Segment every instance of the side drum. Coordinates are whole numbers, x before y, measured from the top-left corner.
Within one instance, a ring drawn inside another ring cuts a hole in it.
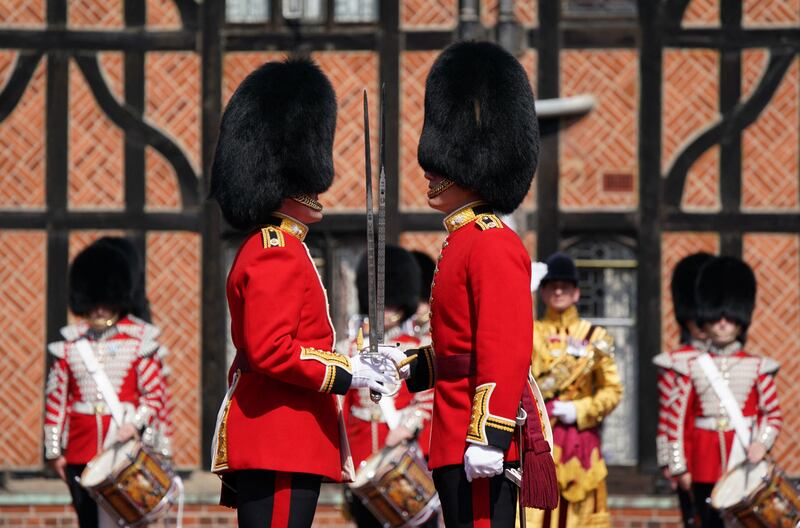
[[[797,490],[785,476],[773,463],[763,461],[755,465],[745,463],[734,468],[724,475],[714,487],[710,499],[712,507],[719,509],[727,526],[750,528],[793,528],[800,523],[800,497]]]
[[[418,526],[430,518],[440,505],[433,481],[418,445],[416,441],[385,448],[371,456],[358,470],[355,481],[350,486],[354,493],[382,524],[386,528]]]
[[[166,511],[177,493],[177,478],[167,463],[147,450],[136,440],[130,440],[124,443],[116,445],[100,453],[88,463],[80,478],[80,484],[87,489],[96,502],[107,511],[120,526],[138,527],[153,522]]]

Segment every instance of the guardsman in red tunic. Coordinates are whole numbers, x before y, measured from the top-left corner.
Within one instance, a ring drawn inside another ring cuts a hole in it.
[[[518,235],[497,216],[515,210],[528,192],[537,163],[539,139],[533,96],[525,71],[516,59],[499,46],[484,42],[461,42],[448,47],[435,61],[426,83],[424,124],[417,155],[429,184],[427,195],[430,207],[448,214],[444,221],[448,234],[442,248],[432,286],[431,305],[432,345],[408,353],[415,358],[408,384],[411,391],[435,387],[429,463],[442,504],[443,518],[447,527],[511,527],[515,524],[517,488],[504,474],[504,469],[519,465],[521,401],[527,414],[523,493],[529,504],[552,508],[557,504],[558,494],[550,446],[543,436],[542,408],[537,408],[529,383],[532,338],[531,261]]]
[[[429,426],[433,396],[432,391],[424,391],[413,394],[403,385],[394,397],[384,396],[379,405],[370,400],[369,389],[350,390],[344,398],[345,421],[353,459],[356,468],[385,446],[394,446],[404,441],[418,438],[423,455],[428,453]],[[385,297],[385,342],[398,345],[401,350],[421,347],[420,339],[405,330],[406,324],[416,313],[421,282],[418,264],[409,252],[399,246],[387,245],[386,250]],[[362,503],[360,499],[348,491],[346,497],[351,515],[359,528],[379,527],[383,526]],[[368,313],[368,283],[367,260],[364,255],[357,266],[356,283],[361,314]],[[351,336],[346,346],[351,356],[358,353],[357,336]],[[365,337],[368,332],[368,319],[360,314],[362,333]],[[422,526],[437,527],[437,518],[434,514]],[[390,422],[395,426],[390,429]]]
[[[387,392],[383,382],[393,379],[360,355],[352,358],[334,352],[335,335],[329,314],[326,293],[305,243],[307,225],[323,218],[317,195],[328,189],[333,179],[332,151],[336,118],[336,100],[332,85],[316,64],[307,59],[291,58],[284,61],[266,63],[246,77],[232,97],[224,113],[211,176],[211,195],[216,199],[228,224],[248,233],[234,261],[227,280],[227,297],[231,319],[231,337],[237,352],[229,373],[229,390],[221,406],[213,442],[212,471],[223,475],[222,503],[237,508],[239,527],[304,527],[312,524],[322,478],[339,481],[352,479],[352,466],[337,397],[352,387]],[[392,366],[394,380],[398,370]]]
[[[69,309],[84,321],[64,327],[61,331],[64,340],[49,344],[48,349],[54,360],[49,372],[46,390],[44,430],[45,456],[49,464],[68,485],[81,528],[98,527],[98,515],[104,516],[88,493],[76,481],[89,461],[115,441],[124,441],[141,434],[143,442],[153,446],[157,439],[158,419],[163,412],[164,385],[158,353],[158,329],[130,314],[134,306],[132,269],[125,254],[102,239],[83,250],[72,263],[69,278]],[[123,425],[119,427],[111,421],[111,410],[78,350],[78,341],[87,341],[93,355],[116,394],[124,412]]]
[[[701,252],[687,256],[677,263],[674,269],[671,282],[671,291],[675,317],[680,329],[681,346],[675,350],[657,355],[653,360],[654,364],[659,367],[658,377],[659,415],[656,439],[658,464],[665,478],[669,480],[678,496],[684,527],[698,526],[690,493],[678,485],[677,479],[672,476],[669,469],[671,452],[669,438],[676,436],[680,418],[673,412],[677,409],[675,398],[679,395],[675,385],[677,374],[671,367],[674,362],[682,363],[695,357],[706,348],[706,335],[697,324],[697,306],[695,292],[695,285],[700,268],[714,257],[710,254]],[[688,441],[692,438],[690,434],[685,436]]]
[[[698,320],[708,339],[707,351],[691,357],[673,357],[670,368],[676,373],[672,415],[679,417],[677,431],[667,433],[670,447],[669,470],[686,490],[690,485],[703,528],[723,527],[719,513],[706,502],[714,485],[726,471],[746,459],[753,463],[759,462],[772,447],[783,422],[774,379],[779,366],[773,359],[748,353],[743,349],[756,297],[755,275],[747,264],[733,257],[714,257],[701,268],[697,283]],[[736,418],[726,410],[738,407],[750,440],[745,446],[735,437],[734,425]]]

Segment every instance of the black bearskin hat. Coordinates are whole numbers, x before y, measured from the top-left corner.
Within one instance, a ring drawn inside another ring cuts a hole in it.
[[[681,329],[681,341],[686,343],[689,339],[689,330],[687,326],[688,322],[697,320],[698,311],[695,295],[695,287],[701,267],[714,257],[708,253],[698,252],[683,258],[676,265],[673,271],[671,282],[671,292],[675,318]]]
[[[335,93],[329,80],[313,61],[301,58],[290,58],[282,62],[269,62],[258,68],[244,79],[231,98],[223,114],[211,175],[211,195],[219,204],[225,220],[235,228],[246,230],[267,222],[269,215],[279,207],[284,199],[303,194],[322,193],[330,187],[334,174],[332,153],[336,123],[337,106]]]
[[[406,250],[398,246],[387,245],[385,259],[386,268],[385,273],[385,306],[399,309],[402,313],[404,321],[416,312],[419,303],[421,276],[419,267],[414,257]],[[368,314],[368,274],[366,254],[363,254],[358,264],[356,275],[356,286],[358,291],[359,309],[364,314]]]
[[[577,268],[572,258],[567,254],[560,252],[556,252],[547,258],[546,262],[547,268],[547,273],[540,282],[541,286],[550,281],[561,281],[570,282],[577,286],[579,282]]]
[[[130,239],[121,237],[103,237],[97,241],[97,244],[105,244],[118,250],[124,255],[128,262],[128,266],[131,271],[133,283],[132,290],[132,304],[130,310],[131,314],[149,323],[151,320],[150,303],[146,296],[145,285],[146,281],[145,276],[145,265],[141,254]]]
[[[425,171],[436,173],[463,187],[475,191],[495,209],[502,213],[510,213],[518,207],[529,190],[538,163],[539,133],[533,93],[525,70],[515,57],[497,45],[487,42],[459,42],[450,46],[439,55],[432,67],[426,81],[423,128],[418,147],[418,162]]]
[[[132,292],[133,280],[128,260],[120,250],[108,244],[97,241],[90,245],[75,257],[69,270],[69,308],[75,315],[85,316],[95,307],[104,306],[122,315],[129,313],[133,304]]]
[[[421,272],[421,279],[420,300],[427,303],[430,297],[433,279],[435,271],[436,265],[433,259],[425,252],[417,250],[414,250],[410,252],[416,260]]]
[[[698,320],[701,324],[716,321],[724,317],[741,325],[743,329],[743,337],[750,324],[756,298],[756,279],[751,267],[738,258],[724,256],[712,258],[701,268],[696,285]]]

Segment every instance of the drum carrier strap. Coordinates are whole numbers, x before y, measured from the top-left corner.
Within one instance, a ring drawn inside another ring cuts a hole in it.
[[[75,345],[84,365],[91,376],[110,411],[113,419],[117,426],[121,426],[123,421],[124,412],[116,393],[111,383],[102,367],[97,360],[89,343],[84,337],[75,342]]]

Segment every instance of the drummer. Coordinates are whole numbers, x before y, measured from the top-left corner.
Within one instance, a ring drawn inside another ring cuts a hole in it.
[[[163,410],[164,383],[159,358],[158,329],[130,314],[136,310],[134,271],[126,254],[105,238],[84,249],[73,261],[69,275],[69,307],[72,313],[84,320],[61,329],[64,340],[51,343],[47,348],[54,359],[48,375],[45,398],[46,410],[44,425],[45,456],[48,464],[68,486],[81,528],[96,528],[108,514],[98,509],[88,492],[77,483],[87,463],[105,447],[137,437],[153,425]],[[101,367],[94,376],[88,372],[83,358],[76,345],[80,340],[87,340],[92,354]],[[101,377],[106,379],[115,390],[118,403],[111,402],[97,386],[104,383]],[[112,420],[111,405],[121,405],[124,415],[123,425],[118,428]]]
[[[774,444],[783,421],[774,378],[780,365],[772,359],[746,352],[744,348],[756,297],[756,279],[750,267],[741,260],[731,257],[715,257],[702,267],[696,285],[698,321],[708,338],[707,352],[689,358],[673,356],[670,368],[676,373],[673,415],[683,417],[676,430],[668,433],[670,446],[669,469],[684,489],[691,489],[703,528],[724,527],[720,514],[707,503],[715,484],[723,474],[746,460],[754,464],[762,460]],[[735,428],[738,421],[747,435],[745,443],[738,440]],[[720,381],[712,384],[712,378]]]
[[[346,394],[344,402],[345,421],[354,463],[357,471],[370,456],[378,452],[385,446],[391,446],[418,439],[422,452],[426,455],[430,433],[428,429],[433,397],[432,391],[423,391],[413,395],[403,386],[395,397],[385,396],[379,405],[371,401],[368,389],[351,390]],[[390,245],[386,247],[384,338],[385,343],[397,344],[402,350],[420,347],[420,339],[406,331],[406,323],[417,313],[420,285],[420,269],[412,254],[401,247]],[[350,514],[359,528],[378,527],[383,526],[348,488],[345,495]],[[367,257],[363,255],[357,267],[356,284],[361,314],[367,313],[368,303]],[[346,345],[337,347],[352,356],[358,353],[357,335],[352,335]],[[363,336],[367,336],[369,320],[363,314],[358,317]],[[437,526],[437,519],[434,515],[421,526]],[[392,428],[386,422],[392,422]]]

